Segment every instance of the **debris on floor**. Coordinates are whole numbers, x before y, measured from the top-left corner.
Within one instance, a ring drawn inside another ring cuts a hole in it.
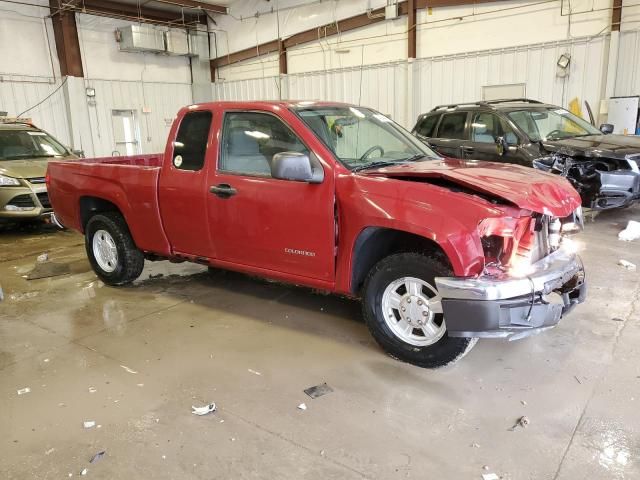
[[[200,416],[206,415],[216,410],[216,406],[214,402],[202,407],[198,407],[192,406],[192,414]]]
[[[249,372],[259,376],[263,375],[262,374],[262,373],[249,368],[248,371]]]
[[[53,448],[51,448],[46,451],[45,450],[45,455],[49,455],[55,451],[55,448],[51,447]]]
[[[89,463],[93,464],[94,463],[100,460],[106,453],[106,451],[101,451],[97,453],[90,459]]]
[[[71,274],[70,264],[57,263],[47,261],[43,262],[38,261],[34,267],[26,276],[26,280],[34,280],[54,277]]]
[[[151,274],[149,275],[149,279],[156,279],[161,278],[165,275],[163,273],[160,273],[156,274]]]
[[[44,263],[48,261],[49,257],[48,258],[48,253],[45,252],[37,257],[37,263]]]
[[[529,418],[525,416],[521,416],[516,422],[509,430],[512,431],[519,427],[526,428],[530,423]]]
[[[486,474],[482,474],[482,479],[485,480],[499,480],[499,476],[494,473],[488,473]]]
[[[326,394],[333,392],[333,390],[327,383],[323,383],[323,384],[311,387],[304,390],[304,393],[313,399],[317,398]]]
[[[620,232],[619,232],[618,236],[619,240],[626,241],[631,241],[635,240],[640,239],[640,222],[630,220],[628,223],[626,228]]]
[[[32,392],[30,391],[32,390],[28,387],[23,388],[19,389],[17,391],[18,396],[19,395],[21,395]]]
[[[624,322],[624,319],[617,317],[615,317],[611,319],[612,321],[619,322]]]
[[[91,393],[94,393],[98,390],[95,387],[91,386],[90,386],[88,390],[90,394]]]
[[[86,475],[88,471],[87,468],[84,468],[80,473],[81,476],[85,476]]]
[[[121,367],[122,368],[129,373],[133,374],[137,374],[138,372],[124,365],[120,365]]]
[[[83,422],[83,426],[85,429],[89,429],[95,427],[96,423],[95,421],[85,421]]]
[[[299,404],[297,408],[301,410],[307,410],[307,407],[305,403],[300,403],[302,404]]]
[[[0,302],[4,300],[4,295],[1,285],[0,288]]]
[[[470,445],[473,448],[480,448],[480,444],[479,444],[475,442]]]
[[[622,259],[620,260],[619,260],[618,264],[626,269],[631,271],[635,271],[636,269],[636,265],[626,260]]]
[[[582,384],[582,381],[577,377],[579,376],[574,375],[575,380],[580,384]]]

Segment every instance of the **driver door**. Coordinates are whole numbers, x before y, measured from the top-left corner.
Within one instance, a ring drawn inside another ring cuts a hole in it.
[[[479,111],[472,113],[470,128],[470,136],[467,151],[464,158],[470,159],[510,163],[523,163],[517,154],[518,137],[510,126],[495,113]],[[510,147],[503,154],[496,141],[502,136]]]
[[[277,153],[288,151],[304,153],[315,159],[314,155],[303,142],[300,135],[294,131],[279,117],[268,111],[225,110],[223,116],[216,168],[209,176],[208,210],[210,235],[214,240],[218,260],[248,267],[253,270],[270,271],[325,281],[333,281],[335,260],[334,184],[332,175],[325,171],[323,183],[315,184],[271,178],[271,158]]]

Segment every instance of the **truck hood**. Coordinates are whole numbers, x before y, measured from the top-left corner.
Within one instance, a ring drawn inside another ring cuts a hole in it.
[[[422,161],[358,172],[360,174],[382,176],[403,181],[415,181],[427,183],[432,179],[434,184],[452,183],[491,197],[496,197],[524,209],[543,214],[559,217],[567,216],[582,204],[580,197],[567,180],[559,176],[516,165],[480,161],[451,159],[447,158],[440,160]]]
[[[630,154],[640,154],[640,137],[632,136],[611,134],[607,135],[602,134],[600,135],[591,135],[543,142],[543,147],[548,151],[588,157],[598,157],[617,158],[621,159]]]
[[[45,177],[48,162],[51,160],[60,160],[72,157],[52,157],[50,158],[29,159],[13,160],[0,160],[0,175],[23,179]]]

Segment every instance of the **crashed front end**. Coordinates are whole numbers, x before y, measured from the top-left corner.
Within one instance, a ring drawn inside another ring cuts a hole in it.
[[[500,337],[521,338],[554,326],[576,305],[583,302],[586,297],[585,271],[574,241],[569,236],[582,230],[583,226],[582,208],[578,209],[568,216],[561,218],[536,213],[518,218],[504,217],[484,219],[477,227],[485,255],[485,267],[482,274],[472,278],[440,277],[435,279],[438,290],[442,297],[443,310],[449,335],[459,337]]]
[[[630,206],[640,199],[640,154],[629,155],[622,159],[591,157],[578,157],[569,153],[557,152],[534,161],[534,167],[541,170],[561,175],[568,179],[581,196],[583,206],[596,210],[603,210]]]

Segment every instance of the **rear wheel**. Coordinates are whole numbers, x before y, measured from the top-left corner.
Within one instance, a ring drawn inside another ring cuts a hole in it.
[[[96,215],[89,220],[85,229],[85,246],[89,260],[94,271],[101,280],[110,285],[124,285],[130,283],[139,277],[144,267],[144,254],[136,246],[130,234],[124,218],[114,211]]]
[[[403,361],[425,368],[436,368],[450,364],[462,358],[476,344],[477,338],[460,338],[448,336],[440,297],[435,286],[435,276],[452,276],[450,268],[440,261],[422,254],[414,253],[399,253],[385,258],[376,265],[369,274],[364,285],[363,310],[366,322],[374,338],[390,355]]]

